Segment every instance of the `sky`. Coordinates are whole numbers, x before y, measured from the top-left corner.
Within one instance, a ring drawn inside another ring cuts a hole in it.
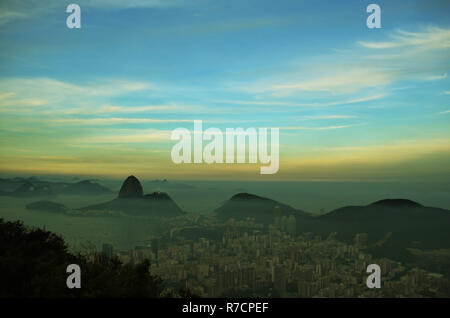
[[[68,29],[66,7],[71,1],[0,1],[0,174],[30,175],[51,174],[110,177],[120,177],[132,174],[145,178],[240,180],[353,180],[448,181],[450,177],[450,17],[450,3],[446,1],[370,1],[178,0],[84,0],[72,1],[81,7],[81,29]],[[280,128],[280,166],[277,174],[261,176],[258,164],[173,164],[170,154],[175,142],[170,139],[171,132],[181,126],[193,131],[193,120],[202,120],[205,128],[269,127]],[[366,8],[371,2],[381,6],[381,29],[368,29]]]

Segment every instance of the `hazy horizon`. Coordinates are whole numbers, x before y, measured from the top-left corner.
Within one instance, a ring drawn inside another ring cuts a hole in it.
[[[429,206],[450,209],[450,182],[418,182],[382,181],[373,182],[351,181],[263,181],[197,180],[176,180],[167,179],[168,185],[151,183],[152,181],[165,179],[138,178],[143,185],[144,193],[151,193],[155,191],[167,192],[178,204],[184,210],[190,212],[205,213],[212,212],[232,196],[238,193],[246,192],[265,197],[290,205],[294,208],[315,214],[326,212],[348,205],[366,205],[382,199],[395,198],[408,199]],[[89,178],[70,176],[33,176],[43,181],[57,181],[73,183],[84,180],[90,180],[105,186],[115,192],[110,197],[116,197],[124,179],[109,179]],[[14,178],[11,176],[1,176],[5,178]],[[78,208],[83,206],[69,206],[73,208]],[[95,195],[90,198],[95,202]],[[54,201],[58,201],[57,195]],[[28,176],[17,176],[24,178]],[[102,198],[98,198],[99,203]]]

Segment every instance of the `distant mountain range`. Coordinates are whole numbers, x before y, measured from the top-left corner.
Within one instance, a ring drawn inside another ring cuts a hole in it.
[[[352,243],[358,233],[368,233],[368,244],[367,249],[374,255],[405,261],[409,261],[413,258],[407,249],[450,249],[450,210],[424,206],[414,201],[403,199],[389,199],[381,200],[365,206],[350,206],[339,208],[323,215],[315,216],[293,208],[273,200],[245,193],[241,193],[234,196],[215,211],[218,217],[223,220],[233,218],[238,220],[250,217],[262,223],[268,224],[272,223],[276,215],[295,215],[297,233],[311,232],[315,235],[319,235],[324,239],[332,233],[336,233],[336,238]]]
[[[297,233],[311,233],[325,239],[333,232],[336,238],[353,244],[356,236],[361,233],[367,233],[367,244],[366,251],[377,257],[384,257],[408,263],[421,263],[424,267],[442,272],[442,268],[438,269],[434,268],[436,261],[430,262],[423,260],[412,253],[413,250],[434,250],[450,248],[450,211],[445,209],[424,206],[414,201],[403,199],[389,199],[381,200],[365,206],[349,206],[340,208],[319,216],[315,216],[293,208],[273,200],[245,193],[241,193],[232,197],[216,210],[217,217],[224,221],[230,218],[241,220],[249,217],[267,225],[272,223],[276,216],[295,215]],[[444,272],[450,274],[448,267]]]
[[[32,197],[47,196],[49,197],[57,195],[82,195],[91,196],[109,194],[113,194],[114,192],[106,187],[101,185],[95,180],[82,180],[78,181],[78,178],[74,178],[75,182],[59,182],[45,181],[35,177],[31,177],[25,178],[17,177],[15,178],[0,178],[0,196],[23,197],[21,198]],[[177,189],[194,189],[195,187],[191,185],[183,183],[169,181],[166,179],[159,180],[152,180],[144,181],[145,186],[152,189],[153,191]]]
[[[195,186],[183,183],[169,181],[166,179],[158,180],[160,179],[157,179],[153,180],[143,181],[144,185],[148,188],[149,187],[155,189],[191,189],[195,188]]]
[[[273,224],[276,216],[295,216],[297,224],[297,232],[310,232],[324,236],[337,231],[337,236],[348,241],[353,240],[355,235],[359,233],[368,233],[369,239],[369,244],[374,244],[385,237],[387,233],[391,233],[389,245],[394,241],[403,246],[419,248],[439,248],[450,247],[450,210],[424,206],[416,202],[404,199],[387,199],[375,202],[366,206],[350,206],[339,208],[328,213],[318,216],[313,215],[276,201],[266,198],[246,193],[241,193],[233,196],[215,211],[219,219],[224,220],[232,218],[239,220],[247,218],[254,218],[257,222],[265,224]]]
[[[369,247],[375,251],[382,251],[386,254],[390,250],[396,251],[397,247],[425,249],[450,248],[450,210],[424,206],[416,202],[404,199],[389,199],[381,200],[365,206],[348,206],[336,209],[326,214],[316,216],[271,199],[247,193],[237,193],[215,210],[216,217],[221,221],[225,221],[229,219],[242,220],[250,218],[265,225],[274,224],[276,217],[295,217],[297,233],[304,232],[310,232],[324,237],[336,231],[338,238],[348,241],[352,241],[357,233],[367,233]],[[130,176],[123,183],[117,197],[113,200],[81,208],[83,215],[89,215],[89,211],[117,211],[130,215],[143,215],[168,217],[179,216],[185,213],[172,199],[167,193],[158,191],[146,195],[140,182],[135,176]],[[22,198],[45,196],[52,197],[59,194],[70,195],[95,195],[110,194],[110,190],[96,183],[87,180],[71,183],[42,181],[36,178],[14,178],[12,179],[0,179],[0,195],[4,195]],[[27,208],[33,210],[57,212],[64,212],[68,210],[64,205],[45,200],[29,204]],[[153,183],[167,184],[167,180],[154,180]],[[14,190],[5,191],[7,187]]]
[[[84,180],[79,182],[68,184],[61,190],[61,194],[68,195],[101,195],[114,193],[111,190],[97,183],[88,180]]]
[[[0,195],[3,196],[19,197],[24,198],[31,197],[65,195],[78,195],[91,196],[109,194],[113,193],[111,190],[97,183],[87,180],[81,181],[74,183],[43,181],[35,177],[28,178],[0,179]]]

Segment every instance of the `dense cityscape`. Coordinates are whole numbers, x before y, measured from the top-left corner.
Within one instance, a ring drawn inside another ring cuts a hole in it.
[[[149,240],[148,245],[138,246],[131,250],[115,251],[110,244],[103,244],[103,253],[110,257],[115,255],[124,263],[136,263],[146,259],[152,260],[151,272],[163,278],[167,291],[184,288],[201,297],[369,297],[448,297],[450,282],[444,275],[435,273],[386,258],[376,258],[367,253],[368,233],[360,233],[355,236],[353,242],[347,243],[336,239],[336,233],[331,233],[327,238],[309,233],[295,233],[295,221],[287,217],[278,218],[267,228],[250,218],[244,221],[236,221],[231,219],[224,223],[218,223],[212,218],[200,218],[194,227],[185,225],[174,228],[166,235]],[[381,269],[381,288],[369,289],[366,285],[367,274],[366,269],[369,264],[378,264]],[[190,237],[182,233],[194,229],[198,230],[207,228],[222,234],[221,238]]]

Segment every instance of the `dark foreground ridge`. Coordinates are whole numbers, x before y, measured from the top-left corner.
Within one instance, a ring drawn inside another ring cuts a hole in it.
[[[121,264],[117,258],[109,259],[99,253],[93,260],[89,260],[83,256],[70,253],[64,240],[56,234],[40,229],[31,229],[26,227],[20,222],[6,222],[0,218],[0,266],[2,278],[0,286],[0,298],[30,297],[35,298],[71,298],[75,297],[98,298],[115,298],[130,297],[145,298],[149,297],[153,298],[161,296],[162,282],[160,278],[150,274],[150,264],[147,259],[137,265]],[[82,270],[82,289],[69,289],[66,285],[67,274],[66,269],[69,264],[78,264]]]

